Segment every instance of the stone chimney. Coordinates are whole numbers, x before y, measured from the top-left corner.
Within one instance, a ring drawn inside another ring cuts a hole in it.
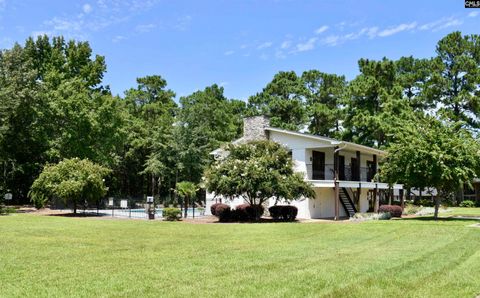
[[[269,117],[262,115],[260,116],[255,116],[247,117],[243,119],[244,124],[243,131],[243,137],[244,141],[260,140],[264,140],[268,139],[268,131],[266,131],[266,127],[268,127],[270,123]]]

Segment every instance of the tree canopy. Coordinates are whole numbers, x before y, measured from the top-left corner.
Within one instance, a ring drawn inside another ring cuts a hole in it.
[[[31,190],[29,194],[33,202],[38,206],[42,206],[49,201],[56,198],[60,199],[66,204],[72,204],[74,213],[76,213],[78,203],[87,203],[94,204],[105,195],[108,189],[104,183],[104,179],[111,171],[86,159],[72,158],[74,159],[65,159],[57,164],[52,164],[46,165],[42,172],[32,185]]]
[[[300,173],[294,173],[292,160],[287,150],[279,144],[272,141],[254,141],[244,144],[227,146],[228,155],[225,159],[217,161],[210,167],[206,173],[206,188],[218,195],[223,196],[229,199],[236,197],[240,197],[244,198],[246,202],[252,205],[260,205],[273,197],[278,201],[290,201],[302,198],[310,198],[314,197],[313,190]]]
[[[472,178],[478,176],[480,163],[478,157],[480,153],[480,144],[465,129],[459,128],[459,124],[449,123],[443,123],[432,117],[426,117],[413,125],[406,124],[402,126],[404,130],[397,135],[397,141],[390,146],[386,159],[382,166],[382,177],[391,183],[403,183],[407,187],[413,187],[421,189],[428,187],[435,187],[439,195],[435,197],[436,202],[435,219],[438,214],[438,208],[441,199],[449,196],[457,190],[465,185],[471,186]]]

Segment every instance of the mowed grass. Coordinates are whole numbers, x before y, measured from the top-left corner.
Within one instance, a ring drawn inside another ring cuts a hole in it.
[[[7,297],[254,297],[474,297],[480,293],[480,228],[468,227],[479,221],[469,220],[400,220],[354,223],[201,224],[156,222],[134,220],[104,220],[92,218],[66,218],[17,214],[0,217],[0,296]]]

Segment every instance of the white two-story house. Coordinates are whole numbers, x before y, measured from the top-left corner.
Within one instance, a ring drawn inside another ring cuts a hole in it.
[[[298,208],[298,218],[308,219],[313,218],[332,218],[336,219],[353,216],[357,212],[377,211],[379,202],[379,193],[383,191],[395,191],[403,198],[402,185],[398,184],[390,186],[386,183],[379,182],[374,179],[379,167],[379,162],[386,153],[381,150],[349,142],[341,141],[330,138],[270,127],[268,118],[263,116],[244,118],[244,133],[243,137],[233,142],[237,144],[254,140],[268,139],[279,143],[290,150],[296,172],[302,173],[305,179],[310,182],[315,192],[315,199],[299,199],[290,203]],[[242,198],[231,200],[226,200],[207,192],[206,213],[210,214],[210,206],[215,203],[221,201],[234,207],[240,204],[244,203]],[[225,153],[221,147],[211,153],[218,159]],[[276,203],[273,197],[268,204],[272,205]]]

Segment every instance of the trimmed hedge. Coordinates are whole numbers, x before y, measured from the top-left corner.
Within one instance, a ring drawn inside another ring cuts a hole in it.
[[[298,208],[294,206],[288,205],[275,205],[277,206],[272,206],[268,209],[271,216],[274,220],[289,221],[293,221],[295,220],[298,213]]]
[[[162,217],[163,215],[164,220],[169,221],[176,221],[181,219],[181,210],[178,208],[164,208],[162,212]]]
[[[211,206],[216,208],[213,209],[215,210],[211,210],[213,215],[214,215],[218,218],[220,222],[243,221],[253,221],[257,219],[257,216],[260,217],[263,215],[264,209],[262,206],[252,206],[248,204],[244,204],[238,205],[235,209],[231,209],[227,204],[218,203]]]
[[[231,220],[231,207],[225,204],[218,204],[215,209],[215,216],[217,216],[218,217],[220,222],[227,222]]]
[[[215,212],[216,207],[220,205],[225,205],[227,204],[219,203],[216,203],[212,204],[210,208],[211,214],[215,216],[216,215]]]
[[[264,210],[263,206],[259,205],[251,205],[246,203],[236,206],[234,214],[235,216],[234,220],[245,221],[251,221],[256,220],[262,216],[264,211]]]
[[[403,213],[402,207],[397,205],[382,205],[381,207],[380,205],[378,212],[381,213],[385,213],[389,212],[392,217],[396,217],[400,218],[402,215],[402,211]]]

